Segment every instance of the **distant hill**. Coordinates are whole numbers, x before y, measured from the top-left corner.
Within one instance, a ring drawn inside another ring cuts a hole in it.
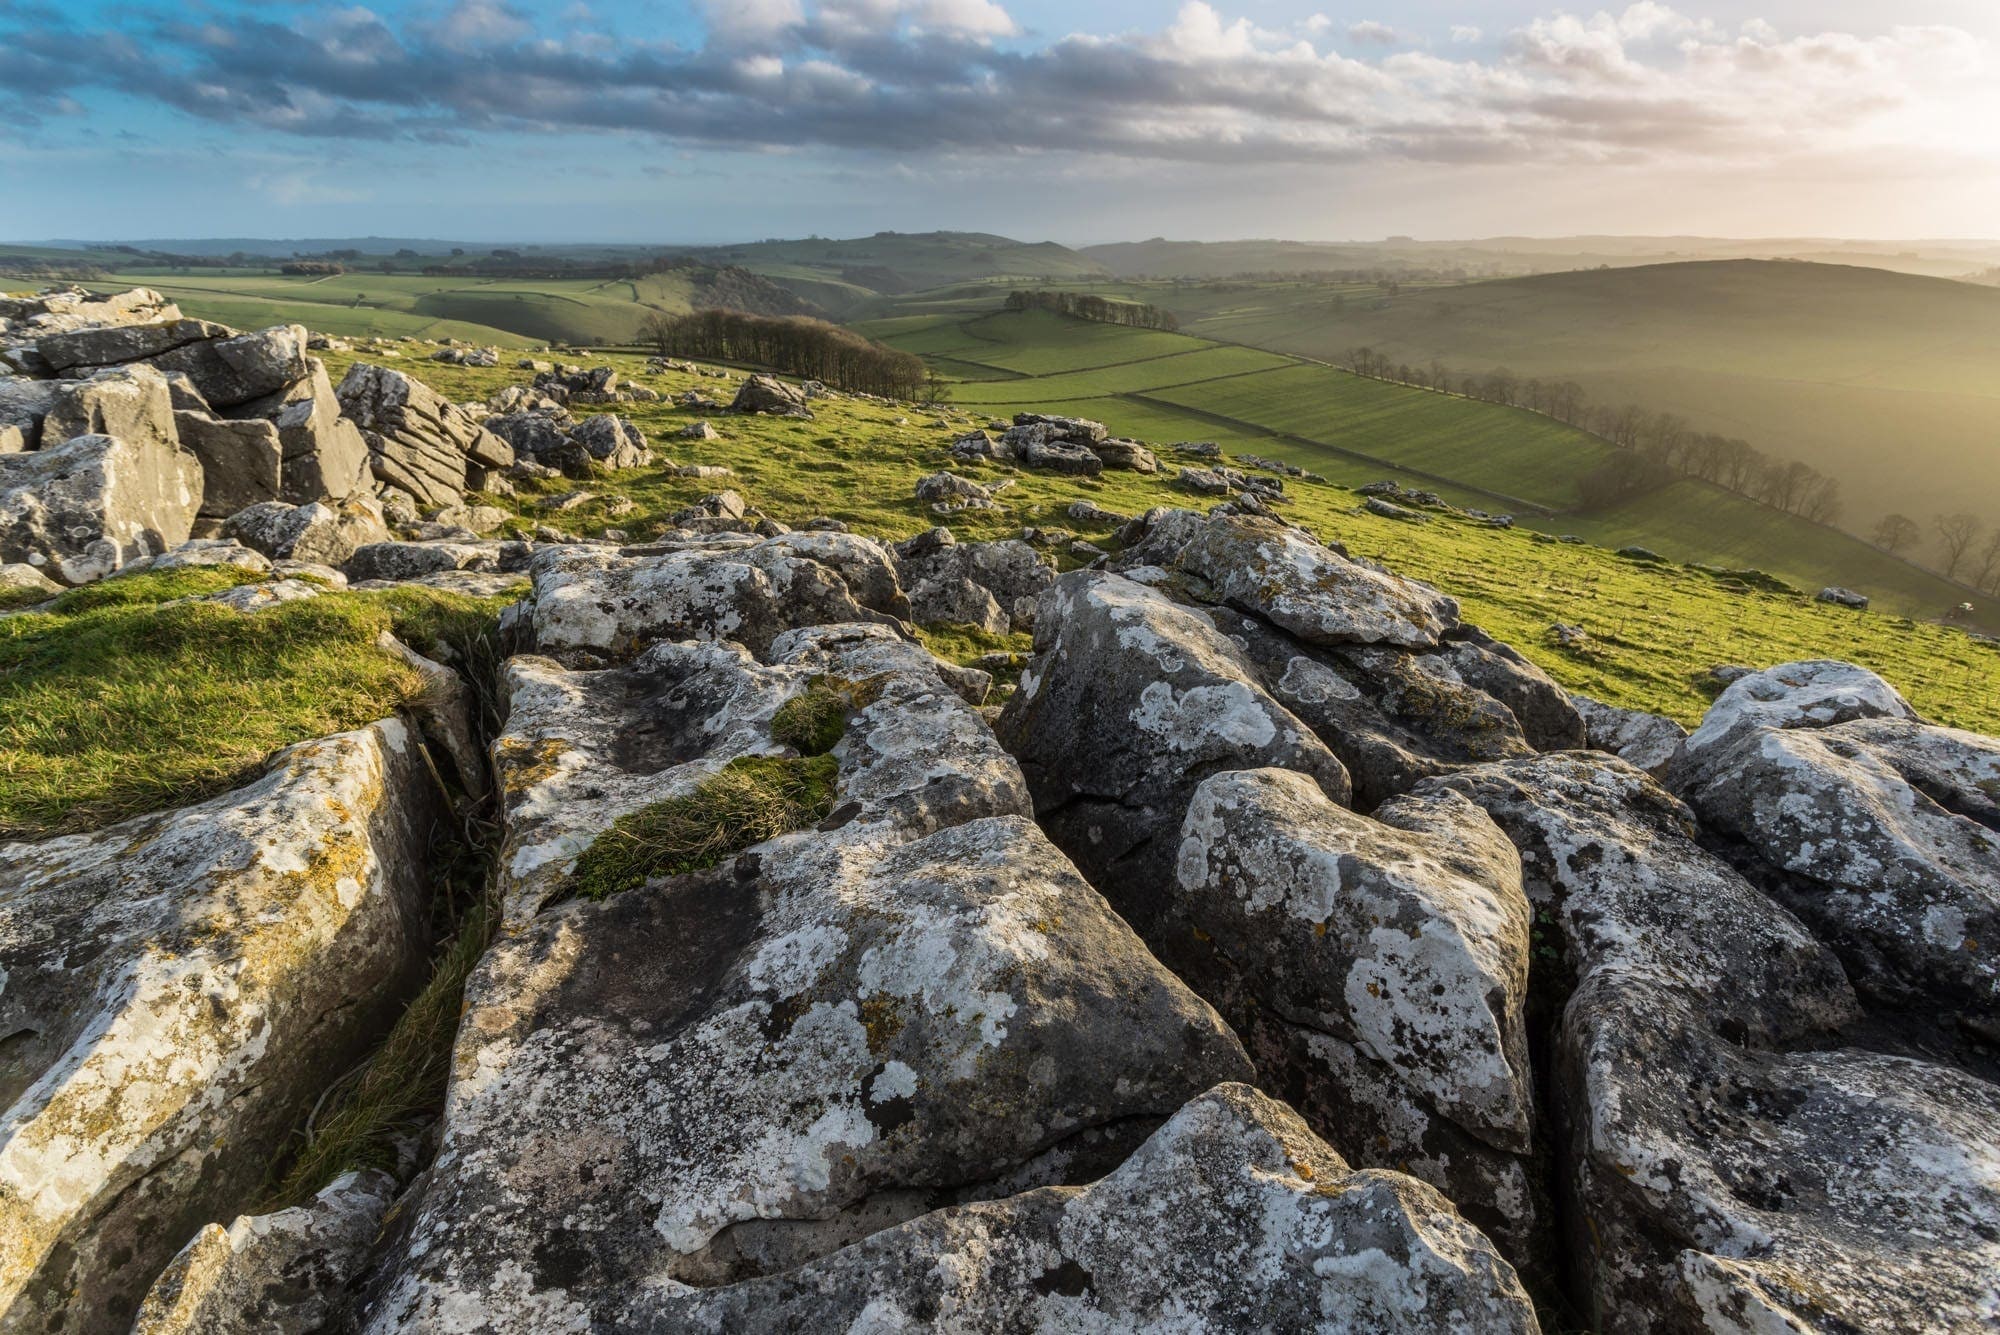
[[[1100,263],[1054,242],[1023,242],[992,234],[955,232],[906,233],[882,232],[865,238],[774,240],[715,247],[686,248],[680,252],[713,264],[738,265],[764,275],[837,312],[849,313],[881,297],[965,283],[1110,278],[1110,272]]]
[[[1745,438],[1770,454],[1803,460],[1843,480],[1846,526],[1865,533],[1881,515],[1898,510],[1926,523],[1933,513],[1969,508],[2000,524],[2000,289],[1860,267],[1785,262],[1729,261],[1644,266],[1415,289],[1333,304],[1306,289],[1277,286],[1229,294],[1196,311],[1166,299],[1192,332],[1313,357],[1331,357],[1360,344],[1419,366],[1435,359],[1456,371],[1484,372],[1503,367],[1518,375],[1575,380],[1597,402],[1678,412],[1701,429]]]
[[[1965,240],[1902,242],[1802,238],[1726,239],[1681,236],[1663,237],[1580,236],[1559,238],[1503,237],[1472,240],[1418,240],[1410,237],[1329,243],[1269,239],[1208,242],[1152,240],[1088,246],[1078,252],[1120,277],[1207,279],[1246,275],[1361,272],[1477,278],[1688,261],[1736,259],[1802,259],[1942,277],[1967,278],[2000,265],[2000,242]]]

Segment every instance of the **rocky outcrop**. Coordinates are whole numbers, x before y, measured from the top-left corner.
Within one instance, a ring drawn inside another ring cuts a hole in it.
[[[514,462],[514,450],[505,440],[485,429],[473,415],[445,400],[416,379],[384,366],[356,363],[335,391],[343,413],[359,427],[368,447],[375,477],[412,497],[423,508],[456,503],[467,490],[479,490],[477,470],[506,468]]]
[[[919,623],[971,625],[995,635],[1029,629],[1033,626],[1037,597],[1055,581],[1055,570],[1028,544],[1017,539],[959,544],[946,529],[937,529],[897,549],[896,564],[902,583],[908,590],[911,618]]]
[[[332,505],[316,502],[302,507],[268,501],[233,514],[223,525],[222,534],[275,560],[299,561],[338,568],[350,561],[361,548],[390,539],[379,504],[370,496]]]
[[[1739,678],[1718,697],[1670,772],[1670,782],[1698,812],[1706,828],[1736,845],[1753,874],[1837,950],[1858,987],[1877,1003],[1928,1016],[1945,1015],[1992,1042],[2000,1039],[2000,960],[1987,945],[2000,935],[2000,741],[1923,723],[1887,681],[1849,664],[1805,661]]]
[[[1,1031],[9,1035],[0,1064],[0,1311],[14,1328],[124,1332],[159,1269],[203,1223],[235,1214],[262,1180],[268,1158],[306,1110],[329,1073],[343,1070],[384,1023],[426,952],[424,848],[429,840],[435,791],[407,728],[392,720],[289,750],[267,777],[238,792],[176,812],[140,818],[95,833],[0,846]]]
[[[1576,753],[1492,766],[1432,781],[1418,792],[1458,792],[1487,810],[1521,850],[1528,893],[1560,942],[1545,1006],[1559,1006],[1554,1107],[1578,1291],[1591,1325],[1638,1332],[1725,1329],[1926,1331],[1976,1329],[1993,1301],[2000,1185],[1987,1129],[2000,1104],[1996,1086],[1945,1066],[1837,1045],[1861,1014],[1838,960],[1801,923],[1691,838],[1692,814],[1639,771],[1606,755]]]
[[[202,466],[194,456],[168,440],[128,440],[106,435],[81,435],[32,452],[0,455],[0,563],[28,563],[66,584],[82,584],[104,577],[127,563],[161,552],[188,538],[202,495]]]
[[[1286,1108],[1241,1085],[1223,1085],[1190,1102],[1123,1164],[1096,1182],[937,1211],[795,1270],[708,1293],[640,1296],[622,1318],[634,1330],[844,1331],[861,1328],[982,1330],[1151,1330],[1191,1323],[1203,1329],[1528,1332],[1538,1329],[1518,1279],[1436,1193],[1396,1173],[1354,1172]]]
[[[807,396],[801,388],[771,376],[753,375],[746,378],[729,407],[731,411],[808,419],[812,417]]]

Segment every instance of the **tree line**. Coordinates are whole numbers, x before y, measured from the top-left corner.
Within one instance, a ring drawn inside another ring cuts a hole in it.
[[[2000,597],[2000,524],[1990,528],[1976,515],[1967,511],[1934,515],[1928,530],[1936,539],[1941,567],[1947,578],[1960,581],[1987,594]],[[1875,545],[1895,555],[1903,555],[1925,535],[1925,528],[1904,514],[1892,513],[1881,519],[1870,536]]]
[[[1096,322],[1175,332],[1179,327],[1178,320],[1170,311],[1149,304],[1111,299],[1093,294],[1062,291],[1033,291],[1017,289],[1010,292],[1005,301],[1005,309],[1016,312],[1039,309]]]
[[[887,347],[827,321],[801,316],[770,316],[723,309],[706,309],[680,315],[653,313],[640,323],[639,340],[657,349],[660,355],[755,364],[850,391],[906,400],[919,399],[926,387],[926,366],[919,357]]]
[[[1823,525],[1835,522],[1842,508],[1838,481],[1803,462],[1770,457],[1742,439],[1700,431],[1676,414],[1630,405],[1615,407],[1591,403],[1581,386],[1572,381],[1518,377],[1504,368],[1482,375],[1462,375],[1434,360],[1425,367],[1396,362],[1366,346],[1347,351],[1336,363],[1360,375],[1533,411],[1587,432],[1621,448],[1622,453],[1578,481],[1586,508],[1601,508],[1663,486],[1680,476],[1697,478]]]

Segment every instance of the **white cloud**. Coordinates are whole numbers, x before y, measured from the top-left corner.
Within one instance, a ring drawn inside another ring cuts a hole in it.
[[[1350,42],[1365,45],[1393,45],[1399,41],[1399,35],[1393,27],[1375,20],[1365,20],[1351,24],[1347,31]]]
[[[1476,26],[1468,25],[1453,25],[1448,32],[1452,42],[1463,44],[1476,43],[1482,39],[1483,35],[1482,29]]]

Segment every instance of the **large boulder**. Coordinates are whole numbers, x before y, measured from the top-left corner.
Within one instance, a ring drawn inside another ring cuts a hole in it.
[[[1691,813],[1639,770],[1603,754],[1571,753],[1484,767],[1427,782],[1418,793],[1457,791],[1486,809],[1521,849],[1527,890],[1550,934],[1546,1005],[1559,1008],[1553,1103],[1580,1316],[1591,1327],[1647,1333],[1692,1330],[1974,1330],[1991,1319],[2000,1256],[2000,1166],[1990,1144],[2000,1093],[1992,1084],[1930,1062],[1840,1045],[1849,1032],[1893,1045],[1896,1032],[1867,1025],[1838,961],[1802,924],[1693,839]]]
[[[1547,1249],[1545,1205],[1531,1186],[1533,1087],[1526,1030],[1530,916],[1514,846],[1483,811],[1458,794],[1396,797],[1365,818],[1336,805],[1304,774],[1280,768],[1216,773],[1196,789],[1184,822],[1169,906],[1149,934],[1171,964],[1248,1037],[1260,1070],[1353,1158],[1399,1163],[1440,1188],[1522,1262]],[[1383,1123],[1395,1123],[1394,1157],[1382,1156]],[[1361,1067],[1379,1073],[1391,1091],[1352,1078]]]
[[[1585,724],[1588,747],[1611,753],[1658,777],[1675,758],[1688,734],[1687,729],[1674,720],[1660,715],[1610,705],[1581,694],[1572,694],[1571,701]]]
[[[1238,645],[1199,610],[1181,606],[1154,589],[1117,575],[1080,570],[1060,577],[1043,597],[1035,631],[1035,657],[995,729],[1024,767],[1040,818],[1055,840],[1144,932],[1166,907],[1183,814],[1196,787],[1213,772],[1276,766],[1308,773],[1335,801],[1346,802],[1352,790],[1345,768],[1312,731],[1258,683],[1255,668]]]
[[[1036,1191],[937,1211],[797,1269],[711,1291],[638,1292],[617,1324],[640,1333],[698,1330],[836,1332],[860,1330],[1071,1331],[1236,1330],[1526,1333],[1538,1330],[1531,1305],[1512,1270],[1439,1194],[1397,1173],[1353,1171],[1288,1109],[1243,1085],[1222,1085],[1189,1102],[1120,1167],[1085,1187]]]
[[[79,368],[106,366],[148,359],[196,341],[229,339],[235,333],[227,327],[195,319],[177,318],[137,324],[98,326],[44,336],[36,341],[36,349],[51,370],[60,373]]]
[[[537,553],[530,570],[535,585],[526,610],[538,650],[571,665],[595,665],[632,657],[643,645],[663,636],[736,641],[760,653],[783,631],[805,625],[895,619],[895,607],[864,607],[837,566],[802,557],[796,534],[756,542],[710,549],[698,546],[651,555],[625,555],[609,548],[554,547]]]
[[[997,541],[966,543],[940,541],[913,546],[910,554],[897,557],[897,569],[909,595],[911,618],[921,624],[971,624],[996,635],[1033,627],[1039,595],[1055,581],[1057,571],[1032,547],[1017,538]]]
[[[1854,665],[1808,661],[1777,667],[1738,679],[1719,696],[1670,771],[1670,783],[1693,805],[1708,829],[1740,848],[1762,882],[1837,950],[1857,984],[1873,1001],[1920,1016],[1952,1018],[1990,1043],[2000,1042],[2000,957],[1989,947],[2000,938],[2000,740],[1922,723],[1888,682]]]
[[[356,423],[368,444],[372,469],[379,480],[408,494],[424,507],[433,508],[458,502],[472,481],[469,470],[506,468],[514,462],[514,449],[471,414],[449,402],[412,377],[386,367],[357,362],[335,390],[342,412]]]
[[[263,419],[230,420],[199,411],[175,411],[174,421],[180,443],[201,461],[204,483],[199,515],[204,518],[225,518],[251,506],[280,499],[284,460],[282,441],[277,426]]]
[[[26,453],[0,454],[0,563],[24,562],[39,567],[64,584],[76,585],[99,579],[131,561],[162,552],[188,538],[203,492],[202,465],[172,439],[153,437],[132,440],[91,433]]]
[[[188,342],[152,357],[149,364],[164,372],[186,374],[211,408],[226,409],[279,392],[310,375],[306,330],[291,324],[233,337],[207,338]]]
[[[333,567],[343,566],[365,545],[387,542],[391,536],[382,517],[381,506],[370,496],[359,496],[334,504],[318,502],[298,507],[281,502],[265,502],[236,513],[224,521],[222,534],[276,561],[295,561]]]
[[[608,413],[587,416],[569,432],[570,443],[584,454],[594,466],[616,471],[646,465],[653,460],[644,435],[632,421]]]
[[[33,297],[0,298],[0,348],[34,343],[49,335],[90,328],[172,322],[182,319],[178,307],[155,290],[133,288],[122,293],[99,296],[79,287],[45,291]]]
[[[436,788],[405,725],[391,721],[290,749],[265,778],[224,797],[82,835],[0,846],[0,1030],[9,1036],[0,1061],[0,1324],[13,1330],[126,1331],[158,1270],[201,1225],[236,1214],[262,1182],[271,1157],[325,1088],[381,1030],[425,959],[430,886],[423,853],[431,839]]]
[[[283,405],[274,405],[270,416],[281,440],[283,479],[279,499],[295,504],[344,500],[369,488],[370,448],[357,425],[345,416],[321,361],[313,358],[308,376],[287,388]]]
[[[808,418],[812,416],[805,392],[799,387],[771,376],[751,375],[743,382],[730,406],[732,411],[744,413],[760,413],[785,417]]]

